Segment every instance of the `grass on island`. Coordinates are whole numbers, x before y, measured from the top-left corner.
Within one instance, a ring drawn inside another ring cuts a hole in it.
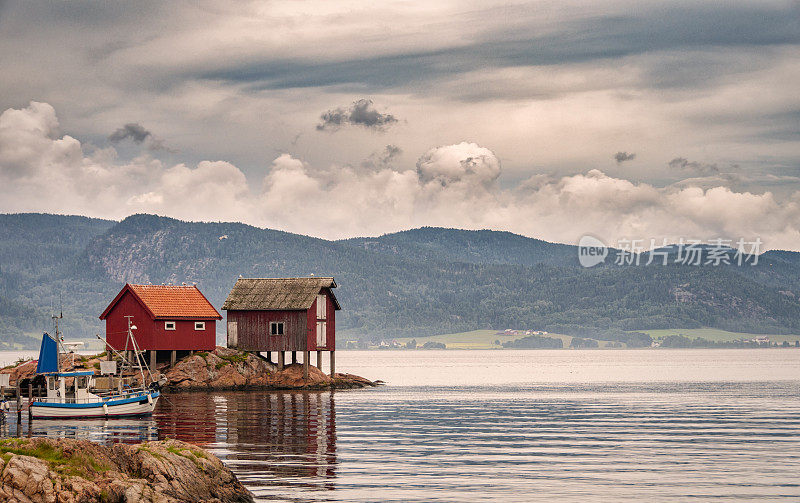
[[[87,455],[76,453],[67,457],[61,449],[47,444],[30,445],[28,439],[0,439],[0,456],[7,463],[14,454],[34,457],[40,459],[48,464],[51,469],[63,475],[77,476],[87,478],[88,474],[87,467],[91,467],[96,472],[105,472],[111,468],[107,465],[94,459]]]

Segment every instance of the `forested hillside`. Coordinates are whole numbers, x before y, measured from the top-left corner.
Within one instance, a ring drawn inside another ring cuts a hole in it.
[[[103,331],[97,316],[125,282],[196,283],[218,309],[237,277],[334,275],[340,287],[335,291],[343,307],[336,322],[343,338],[378,339],[393,336],[421,336],[478,329],[528,328],[578,335],[603,333],[608,340],[628,340],[624,331],[664,328],[709,326],[735,331],[762,333],[800,333],[800,253],[768,252],[756,266],[732,267],[656,266],[579,268],[576,249],[572,246],[549,243],[504,232],[424,228],[373,238],[359,238],[335,242],[235,223],[189,223],[151,215],[134,215],[118,223],[81,217],[22,214],[0,216],[0,343],[35,344],[23,335],[50,328],[50,315],[63,305],[66,336],[85,339]],[[640,346],[648,341],[635,339]]]

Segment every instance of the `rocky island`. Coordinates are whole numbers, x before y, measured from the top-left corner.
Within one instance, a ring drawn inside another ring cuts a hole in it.
[[[310,365],[308,379],[303,378],[303,366],[299,364],[292,364],[279,371],[276,365],[257,354],[218,346],[213,352],[198,352],[178,360],[174,366],[164,365],[154,369],[164,374],[167,380],[164,388],[168,391],[203,391],[249,389],[272,390],[305,390],[348,389],[378,386],[382,381],[372,381],[352,374],[338,373],[330,376]],[[92,356],[75,355],[73,362],[72,355],[61,355],[61,368],[66,371],[87,369],[98,370],[105,353]],[[1,369],[0,373],[8,373],[12,382],[33,377],[36,370],[36,360],[29,360]]]
[[[254,501],[252,495],[222,463],[217,457],[197,446],[176,440],[153,441],[135,445],[119,444],[104,446],[84,440],[37,438],[29,439],[11,438],[0,440],[0,501],[12,503],[114,503],[118,502],[163,503],[183,502],[246,503]]]
[[[292,364],[279,371],[277,366],[256,354],[217,346],[214,352],[198,352],[182,359],[173,367],[165,370],[167,381],[166,388],[170,390],[222,390],[241,389],[296,390],[345,389],[369,387],[380,384],[352,374],[338,373],[330,376],[313,366],[309,366],[309,378],[304,380],[302,364]]]

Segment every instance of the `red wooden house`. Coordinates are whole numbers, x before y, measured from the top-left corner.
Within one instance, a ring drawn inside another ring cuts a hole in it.
[[[212,351],[216,348],[216,321],[223,318],[196,286],[150,285],[126,284],[100,316],[100,320],[106,320],[106,344],[118,351],[124,350],[127,337],[128,316],[132,316],[131,321],[137,328],[132,331],[140,350],[150,351],[151,366],[155,364],[160,354],[170,353],[173,365],[179,352],[187,353],[195,350]]]
[[[331,374],[335,373],[335,311],[342,309],[332,291],[337,286],[333,278],[307,277],[303,278],[238,279],[222,307],[227,313],[227,347],[256,352],[278,352],[278,367],[283,368],[285,361],[285,351],[292,352],[292,362],[297,363],[297,352],[304,352],[304,366],[307,373],[310,351],[317,351],[317,366],[321,368],[322,351],[329,351]]]

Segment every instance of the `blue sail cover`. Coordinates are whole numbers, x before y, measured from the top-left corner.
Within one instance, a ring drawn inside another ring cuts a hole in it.
[[[48,333],[44,333],[40,350],[36,373],[43,373],[58,372],[58,350],[57,343]]]

